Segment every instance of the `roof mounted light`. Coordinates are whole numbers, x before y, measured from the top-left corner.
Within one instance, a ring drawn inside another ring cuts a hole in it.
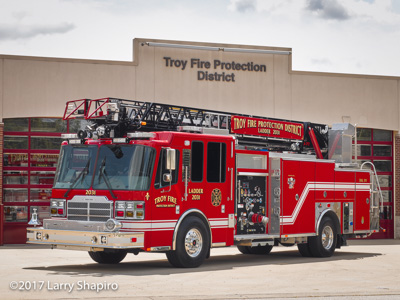
[[[78,139],[78,135],[75,133],[70,133],[68,134],[61,134],[61,138],[64,139]]]
[[[152,132],[135,132],[133,133],[127,133],[127,137],[133,139],[148,139],[156,137],[154,136],[156,135]]]
[[[202,127],[194,126],[178,126],[177,129],[178,131],[189,132],[194,132],[201,133],[203,132],[203,128]]]
[[[125,138],[113,138],[113,143],[127,143],[127,139]]]

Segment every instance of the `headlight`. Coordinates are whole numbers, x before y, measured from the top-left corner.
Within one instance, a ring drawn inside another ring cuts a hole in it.
[[[115,217],[118,219],[144,219],[145,211],[144,206],[145,208],[145,202],[143,201],[116,201],[115,204]]]
[[[50,212],[51,216],[58,217],[64,217],[66,214],[66,200],[58,199],[52,199],[50,202]]]
[[[113,219],[108,219],[110,220],[107,220],[105,224],[106,230],[111,231],[115,231],[121,228],[122,226],[123,225],[119,222]]]

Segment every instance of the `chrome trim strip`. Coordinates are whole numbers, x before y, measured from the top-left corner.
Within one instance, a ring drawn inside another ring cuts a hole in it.
[[[116,248],[121,249],[136,248],[140,248],[144,247],[144,232],[134,232],[129,233],[123,232],[100,232],[84,231],[62,230],[45,229],[42,227],[38,228],[27,228],[27,243],[37,244],[61,245],[86,247],[107,248]],[[38,235],[40,235],[40,239],[36,239]],[[137,241],[132,242],[133,237]]]

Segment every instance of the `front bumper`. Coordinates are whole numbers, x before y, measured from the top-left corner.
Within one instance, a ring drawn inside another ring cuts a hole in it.
[[[34,244],[44,244],[56,246],[58,248],[66,248],[91,251],[101,251],[105,249],[127,249],[144,248],[144,232],[104,232],[84,231],[72,230],[50,229],[41,228],[27,228],[27,243]]]

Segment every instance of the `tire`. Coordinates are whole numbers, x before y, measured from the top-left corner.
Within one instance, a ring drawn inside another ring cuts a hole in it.
[[[207,227],[198,217],[189,216],[183,221],[179,229],[176,240],[176,249],[173,251],[168,251],[166,255],[171,265],[182,268],[194,268],[200,266],[204,261],[208,254],[210,247],[210,240]]]
[[[322,221],[318,229],[318,236],[310,237],[308,241],[310,251],[313,257],[331,257],[335,250],[337,242],[337,234],[336,229],[334,223],[331,218],[325,217]]]
[[[250,254],[261,255],[266,255],[270,253],[273,247],[274,246],[268,245],[264,245],[266,246],[247,247],[250,249],[248,249],[250,253]]]
[[[127,254],[127,252],[122,250],[121,250],[117,252],[93,252],[89,251],[89,256],[96,262],[102,264],[117,264],[123,260]]]
[[[243,254],[250,254],[249,248],[251,247],[245,246],[237,246],[238,250]]]
[[[298,249],[300,253],[303,257],[312,257],[312,255],[310,251],[308,243],[303,243],[301,244],[297,244]]]
[[[258,246],[254,247],[246,246],[237,246],[238,250],[243,254],[251,254],[262,255],[266,255],[270,253],[273,247],[274,246],[266,245],[264,246]]]

